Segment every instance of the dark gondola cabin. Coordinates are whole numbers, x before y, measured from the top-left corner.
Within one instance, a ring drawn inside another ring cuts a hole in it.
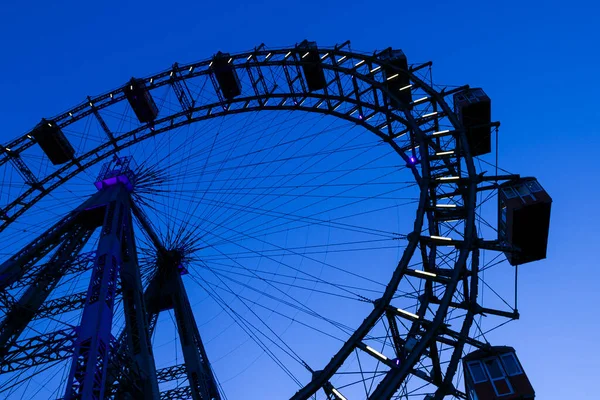
[[[378,58],[386,62],[392,66],[382,65],[384,78],[384,82],[388,89],[396,97],[386,100],[394,107],[402,109],[404,108],[412,109],[412,95],[410,87],[410,80],[408,72],[408,66],[407,59],[402,50],[392,50],[391,48],[378,55]]]
[[[494,346],[488,349],[481,349],[473,352],[463,358],[463,366],[466,392],[468,400],[494,400],[498,399],[515,400],[535,399],[535,392],[516,355],[514,348],[507,346]]]
[[[473,88],[453,95],[455,111],[465,129],[470,152],[472,156],[477,156],[486,154],[491,152],[491,101],[481,88]]]
[[[141,79],[132,78],[126,86],[124,90],[125,95],[129,103],[140,123],[150,123],[154,121],[158,115],[158,109],[152,97],[143,80]]]
[[[229,101],[241,94],[241,84],[236,70],[231,63],[232,59],[228,53],[224,53],[218,52],[213,58],[210,67],[213,72],[220,89],[222,96]]]
[[[506,243],[514,248],[505,252],[510,265],[518,265],[546,258],[551,208],[552,200],[535,178],[521,178],[500,185],[498,200],[498,238],[500,242]]]
[[[307,85],[309,91],[314,91],[324,89],[327,85],[321,59],[317,47],[316,42],[310,42],[304,39],[297,47],[302,69],[304,74]]]
[[[74,149],[59,127],[54,122],[43,119],[34,129],[31,134],[46,155],[54,165],[64,164],[73,158],[75,152]]]

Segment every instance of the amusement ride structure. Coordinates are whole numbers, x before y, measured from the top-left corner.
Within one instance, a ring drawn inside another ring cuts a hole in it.
[[[440,86],[432,81],[432,63],[410,64],[401,50],[388,49],[368,54],[352,51],[348,42],[328,49],[307,41],[288,48],[272,49],[262,46],[240,54],[219,53],[199,63],[177,64],[157,75],[129,80],[124,86],[87,100],[60,115],[44,119],[29,132],[1,147],[0,236],[4,245],[0,270],[0,398],[105,399],[280,399],[530,399],[535,393],[512,347],[488,342],[489,331],[519,317],[517,306],[517,266],[546,257],[551,199],[536,180],[500,170],[497,159],[499,124],[491,118],[491,101],[482,89],[465,86]]]

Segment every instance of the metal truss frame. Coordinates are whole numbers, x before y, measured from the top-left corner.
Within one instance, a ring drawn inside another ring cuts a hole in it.
[[[251,51],[232,55],[230,64],[238,71],[245,71],[252,83],[252,93],[227,101],[217,93],[216,101],[201,103],[194,100],[185,81],[200,77],[213,80],[209,60],[185,65],[174,64],[170,70],[142,79],[151,91],[169,84],[175,92],[182,109],[116,136],[101,118],[100,111],[125,99],[124,88],[100,95],[52,119],[61,129],[93,114],[108,136],[107,142],[75,158],[44,177],[35,177],[19,155],[36,143],[30,134],[24,135],[6,145],[0,155],[0,165],[11,162],[30,186],[0,211],[0,232],[50,192],[85,169],[140,141],[187,124],[231,114],[269,110],[292,110],[332,115],[363,127],[391,146],[410,168],[421,190],[412,233],[408,235],[408,244],[382,297],[376,302],[371,312],[324,368],[314,373],[311,380],[291,398],[296,400],[308,399],[322,388],[329,398],[343,398],[329,382],[353,351],[360,350],[388,365],[389,369],[369,399],[391,399],[409,374],[438,386],[433,398],[438,400],[449,394],[462,398],[467,397],[451,385],[465,344],[483,347],[488,345],[468,337],[475,314],[486,312],[511,318],[519,314],[485,309],[477,304],[480,248],[501,250],[497,242],[478,239],[475,224],[478,191],[496,189],[499,181],[515,176],[483,176],[476,171],[463,128],[445,98],[464,88],[438,91],[415,73],[428,63],[403,71],[375,55],[352,52],[346,44],[317,50],[329,81],[322,92],[309,92],[301,70],[304,62],[297,47],[269,50],[261,46]],[[138,219],[160,252],[164,248],[140,209],[122,192],[115,191],[90,201],[107,205],[101,242],[95,258],[93,277],[83,303],[82,294],[37,305],[43,316],[84,306],[82,322],[76,334],[60,331],[14,343],[4,356],[0,371],[7,371],[61,359],[70,351],[75,351],[66,398],[102,398],[108,386],[127,381],[123,371],[131,371],[129,382],[148,396],[157,398],[157,381],[182,375],[181,366],[171,370],[155,370],[149,340],[158,312],[144,308],[152,296],[150,288],[143,293],[136,265],[131,213]],[[169,398],[191,395],[195,399],[220,398],[179,274],[170,277],[177,320],[191,386],[172,391]],[[80,207],[6,262],[0,266],[0,290],[12,285],[36,283],[47,267],[34,265],[74,231]],[[409,75],[411,83],[405,90],[421,90],[434,111],[420,114],[413,110],[393,108],[386,99],[395,98],[380,73],[382,67]],[[403,278],[408,276],[424,279],[426,290],[417,313],[409,316],[393,307],[393,296]],[[382,317],[389,321],[397,355],[403,362],[397,365],[369,351],[364,341],[369,332]],[[123,297],[129,311],[127,333],[115,345],[110,336],[112,308],[117,291],[117,265],[121,265],[121,282]],[[420,338],[410,351],[404,351],[405,343],[394,328],[397,317],[411,322],[409,335]],[[443,322],[450,306],[468,311],[459,332],[449,330]],[[464,228],[460,239],[440,237],[440,226],[449,218],[463,220]],[[437,358],[437,343],[450,344],[454,349],[444,377]],[[453,213],[438,214],[438,200],[459,196],[460,204]],[[274,70],[283,71],[286,84],[270,86],[265,76]],[[424,267],[422,272],[409,269],[409,262],[416,251],[420,252]],[[434,363],[429,373],[415,367],[424,356]],[[60,274],[90,267],[74,260]],[[450,265],[441,251],[442,246],[451,246],[455,261]],[[460,282],[463,288],[465,301],[457,304],[453,296]],[[425,316],[430,303],[438,306],[435,316],[429,320]],[[444,294],[441,298],[434,295],[433,285],[444,285]],[[451,123],[453,129],[439,130],[440,117]],[[14,305],[16,300],[4,296],[5,304]],[[353,82],[349,90],[343,82]],[[99,335],[93,330],[103,327]],[[107,356],[111,348],[114,357]]]

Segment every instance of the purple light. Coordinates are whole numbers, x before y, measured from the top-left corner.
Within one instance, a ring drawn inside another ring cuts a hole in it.
[[[411,164],[417,163],[416,162],[416,158],[411,156],[410,159],[409,158]]]
[[[359,115],[358,117],[360,121],[361,120],[363,119],[363,115]]]
[[[396,366],[399,366],[400,364],[400,359],[397,358],[395,361]]]
[[[118,175],[116,176],[109,177],[100,181],[95,182],[95,185],[98,190],[102,189],[103,187],[112,186],[116,185],[116,184],[120,183],[124,184],[129,191],[133,191],[133,186],[131,182],[127,176],[123,175]]]
[[[177,267],[178,271],[180,275],[185,275],[189,273],[188,269],[182,264],[179,264]]]

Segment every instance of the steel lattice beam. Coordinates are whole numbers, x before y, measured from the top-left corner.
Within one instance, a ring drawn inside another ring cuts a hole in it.
[[[189,400],[192,396],[192,392],[191,387],[187,386],[168,390],[160,393],[160,400]]]
[[[229,103],[222,113],[211,113],[218,108],[219,104],[204,104],[187,113],[179,113],[162,118],[151,127],[152,133],[147,132],[148,126],[143,126],[117,138],[117,143],[113,143],[115,149],[108,152],[103,148],[86,154],[87,159],[82,156],[74,160],[72,165],[65,166],[63,175],[50,175],[39,180],[44,184],[53,180],[64,182],[72,176],[73,165],[88,167],[94,163],[91,159],[99,160],[130,144],[125,141],[133,134],[134,140],[142,140],[159,133],[194,121],[235,112],[241,112],[241,108],[235,108],[237,104],[246,104],[242,106],[249,111],[265,109],[301,109],[303,101],[311,97],[321,96],[319,102],[327,102],[329,111],[309,110],[314,112],[333,113],[337,103],[351,99],[357,110],[364,106],[370,107],[366,114],[360,113],[363,126],[370,130],[366,123],[369,119],[379,113],[384,115],[386,122],[376,127],[378,131],[386,127],[387,135],[377,134],[384,140],[400,138],[400,136],[393,137],[391,129],[392,114],[396,122],[401,120],[384,105],[379,104],[377,100],[381,94],[380,85],[373,77],[366,74],[352,74],[354,80],[367,78],[363,81],[372,83],[363,91],[356,85],[353,93],[342,94],[340,75],[347,73],[349,69],[341,66],[338,56],[354,58],[351,68],[356,71],[355,61],[366,62],[370,69],[377,60],[375,56],[369,57],[341,51],[336,47],[321,58],[329,56],[332,65],[326,65],[336,78],[327,84],[332,86],[331,91],[327,87],[324,91],[326,95],[307,93],[300,72],[292,79],[288,73],[288,68],[299,70],[298,57],[291,49],[289,53],[294,55],[288,59],[288,55],[282,56],[289,49],[274,51],[278,56],[276,61],[266,61],[271,56],[257,50],[253,54],[264,56],[264,60],[257,64],[257,72],[261,67],[282,66],[289,84],[289,93],[274,93],[245,97]],[[469,304],[453,303],[450,295],[456,288],[456,284],[466,272],[466,261],[473,248],[478,247],[502,251],[496,243],[478,242],[474,225],[474,209],[476,205],[475,192],[485,189],[476,185],[483,180],[476,180],[476,172],[468,152],[468,146],[463,146],[466,152],[464,162],[466,171],[457,175],[461,177],[456,195],[462,196],[468,207],[464,215],[465,225],[464,239],[453,242],[460,252],[456,258],[454,273],[446,277],[454,284],[446,286],[446,294],[435,302],[434,298],[429,300],[431,293],[423,297],[421,310],[426,307],[428,301],[440,305],[438,314],[431,324],[431,329],[423,335],[423,340],[418,345],[414,355],[410,355],[412,365],[416,361],[418,354],[426,354],[428,350],[435,353],[435,341],[439,339],[444,327],[443,318],[448,307],[457,307],[466,309],[470,316],[474,313],[483,311],[475,302],[477,293],[469,298]],[[376,322],[376,318],[385,312],[384,307],[376,306],[376,310],[370,314],[349,341],[332,360],[323,373],[315,374],[314,380],[297,396],[306,398],[310,395],[334,374],[355,345],[366,335]],[[122,89],[89,100],[89,106],[82,105],[55,118],[61,126],[65,126],[94,112],[124,99]],[[45,193],[33,196],[33,190],[28,190],[7,206],[4,210],[0,211],[0,218],[7,221],[0,226],[0,230],[5,228],[15,218],[20,215],[36,201],[40,199]],[[443,100],[444,92],[438,93],[434,90],[428,91],[418,77],[412,77],[411,81],[440,103],[439,115],[447,116],[456,129],[457,150],[461,150],[459,139],[465,142],[465,136],[455,116]],[[403,366],[401,372],[391,371],[386,378],[386,384],[378,386],[374,398],[390,398],[410,371],[410,366]],[[448,192],[444,193],[434,187],[438,183],[430,182],[430,200],[421,195],[414,232],[421,232],[424,209],[429,206],[428,201],[448,196]],[[191,77],[197,77],[206,72],[191,73],[194,69],[203,71],[207,69],[208,61],[182,67],[174,67],[172,73],[181,74],[182,80]],[[427,159],[428,147],[434,147],[422,139],[418,144],[420,148],[424,183],[422,193],[426,191],[427,182],[431,176]],[[444,333],[453,339],[441,338],[450,341],[457,349],[465,342],[465,327],[467,335],[471,319],[466,319],[463,328],[455,338],[448,332]],[[410,260],[403,258],[388,286],[393,291],[406,272],[405,267]],[[153,89],[168,84],[169,71],[148,78]],[[418,133],[422,124],[431,121],[424,118],[415,119],[407,115],[409,125]],[[234,55],[230,61],[239,71],[242,59],[248,54]],[[32,144],[24,138],[20,138],[15,143],[19,152]],[[449,175],[451,169],[460,168],[461,162],[446,166],[449,173],[442,172],[440,176]],[[414,150],[415,143],[411,138],[410,146],[396,146],[401,151]],[[415,240],[409,238],[410,242],[404,254],[414,252]],[[262,106],[274,98],[280,101],[278,105],[271,108]],[[373,97],[375,104],[366,104],[359,97]],[[461,352],[455,350],[449,371],[456,366],[455,354],[459,356]],[[383,303],[388,305],[391,299],[389,295],[390,290],[386,290]],[[204,111],[205,115],[194,118],[190,117],[196,112]],[[252,102],[258,102],[261,107],[247,107]],[[290,99],[295,101],[294,107],[286,105]],[[339,95],[334,94],[334,82],[338,87]],[[346,111],[346,115],[338,116],[349,119],[350,111]],[[0,165],[7,160],[0,154]],[[415,323],[411,332],[420,327]],[[429,245],[435,249],[435,243],[430,241]],[[435,399],[445,394],[438,392]],[[254,87],[258,81],[251,78]],[[0,266],[0,272],[4,272],[4,266]],[[452,378],[453,373],[449,373],[447,378]],[[49,193],[56,186],[48,188]],[[434,260],[436,251],[432,251]],[[438,105],[432,101],[435,108]],[[9,217],[8,212],[14,213]],[[411,132],[410,138],[415,132]],[[419,312],[419,318],[423,313]],[[510,316],[506,312],[504,316]],[[216,89],[218,95],[220,90]],[[185,71],[189,68],[189,73]],[[302,86],[300,91],[298,86]]]
[[[155,298],[147,302],[148,306],[153,303],[161,310],[167,308],[173,308],[186,367],[186,372],[194,400],[209,399],[220,400],[220,395],[217,384],[210,365],[208,357],[201,338],[179,269],[179,260],[173,258],[172,253],[165,250],[162,244],[158,243],[159,257],[157,272],[153,280],[155,284],[148,287],[149,296]],[[141,225],[148,231],[149,236],[154,239],[158,237],[142,213],[136,216],[140,221]],[[149,309],[150,312],[157,311]]]
[[[76,214],[71,214],[57,223],[4,263],[0,265],[0,290],[4,290],[20,278],[33,265],[42,258],[56,246],[73,228],[76,218]]]
[[[55,287],[62,277],[63,264],[67,263],[80,251],[90,238],[92,231],[84,226],[77,225],[72,233],[68,236],[53,256],[51,260],[40,273],[36,282],[28,287],[18,300],[8,311],[5,318],[0,325],[0,351],[5,351],[10,347],[11,343],[15,342]]]
[[[85,306],[87,296],[87,292],[82,292],[49,300],[42,304],[34,318],[37,319],[50,317],[81,309]],[[121,297],[121,288],[117,288],[115,294],[115,300],[118,301]]]
[[[75,294],[49,300],[42,304],[35,316],[36,319],[49,317],[72,311],[80,309],[85,305],[87,294],[87,292],[81,292]]]
[[[17,170],[24,180],[26,184],[38,189],[43,192],[44,188],[40,185],[38,180],[29,167],[25,163],[19,154],[11,151],[7,151],[10,160],[13,165]]]
[[[220,396],[216,382],[209,364],[207,355],[203,345],[187,295],[180,274],[175,267],[171,278],[176,288],[173,298],[173,306],[183,353],[186,366],[186,370],[192,391],[192,396],[193,400],[210,399],[220,400]]]
[[[65,400],[80,399],[90,400],[104,397],[105,383],[109,360],[109,349],[111,342],[111,331],[118,270],[122,257],[121,246],[125,213],[129,212],[129,194],[124,186],[118,185],[103,190],[99,193],[103,194],[96,206],[104,206],[104,221],[97,251],[97,256],[88,290],[88,294],[82,317],[77,339],[75,345],[72,363],[65,393]]]
[[[185,364],[179,364],[173,366],[162,368],[157,370],[156,373],[159,383],[163,383],[184,378],[187,376]]]
[[[159,397],[159,391],[151,340],[151,333],[149,329],[143,289],[140,274],[134,235],[131,210],[129,208],[124,217],[124,239],[122,243],[122,255],[123,261],[120,272],[123,297],[123,306],[125,317],[127,335],[126,336],[128,355],[137,370],[140,378],[139,385],[142,390],[144,398],[153,399]]]
[[[114,368],[113,365],[117,365],[116,361],[111,361],[125,356],[128,351],[127,342],[127,330],[123,329],[119,335],[118,339],[115,342],[115,350],[110,354],[111,362],[111,366],[108,371],[107,384],[107,391],[110,390],[111,395],[115,395],[117,392],[127,390],[126,385],[122,383],[126,380],[123,376],[123,371],[118,368]],[[148,336],[151,337],[154,331],[158,317],[158,312],[149,311],[147,316],[148,326]],[[149,304],[150,300],[150,294],[148,288],[144,293],[144,305]]]
[[[195,102],[186,82],[182,77],[179,71],[178,64],[174,63],[170,78],[171,78],[170,83],[183,110],[191,112],[194,108]]]
[[[0,372],[5,373],[28,368],[50,362],[54,362],[64,360],[71,356],[73,351],[73,346],[76,336],[76,332],[74,328],[69,328],[17,341],[5,355],[0,360]]]
[[[95,251],[83,253],[78,255],[72,260],[64,264],[62,274],[67,275],[86,271],[92,268],[95,257]],[[33,266],[27,271],[23,275],[19,280],[10,286],[11,289],[15,289],[27,286],[33,284],[39,277],[39,276],[47,265],[47,263]]]
[[[92,111],[94,115],[98,121],[102,129],[105,133],[109,139],[111,143],[115,144],[115,139],[113,134],[108,126],[100,114],[98,110],[93,104],[90,97],[88,95],[88,101],[92,108]]]

